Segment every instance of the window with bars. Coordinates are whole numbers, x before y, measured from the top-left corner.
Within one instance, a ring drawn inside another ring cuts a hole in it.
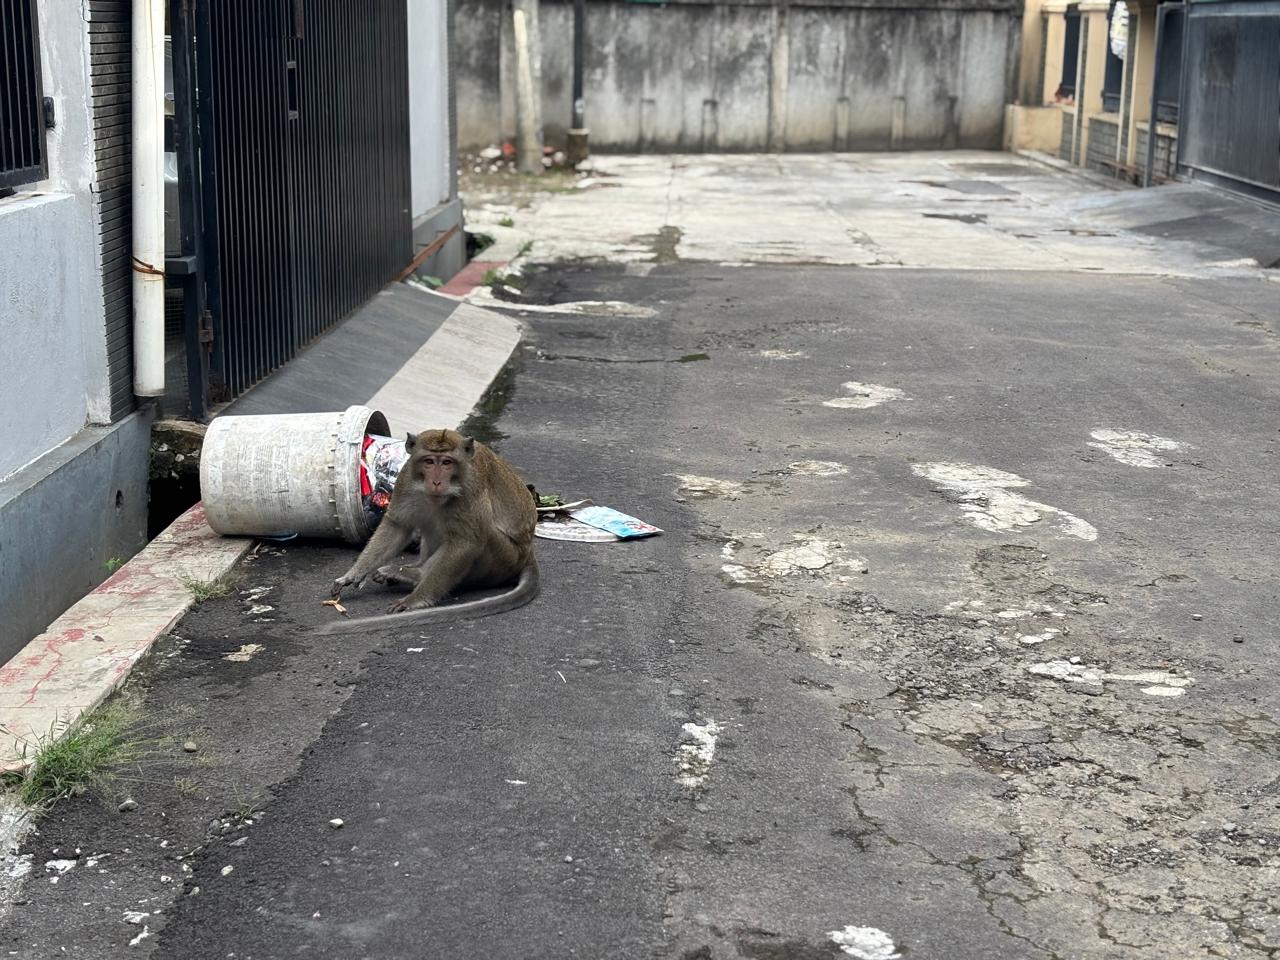
[[[0,193],[7,192],[16,186],[44,179],[47,175],[47,162],[36,0],[0,0]]]

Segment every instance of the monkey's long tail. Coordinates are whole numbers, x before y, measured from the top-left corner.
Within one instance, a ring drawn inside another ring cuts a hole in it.
[[[316,632],[321,635],[349,634],[396,629],[401,626],[417,627],[455,622],[460,620],[477,618],[510,611],[526,604],[535,598],[539,590],[539,573],[536,560],[523,569],[515,586],[507,592],[491,597],[442,606],[362,618],[334,621],[320,627]]]

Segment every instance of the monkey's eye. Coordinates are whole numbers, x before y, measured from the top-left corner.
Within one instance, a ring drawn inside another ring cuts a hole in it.
[[[449,458],[441,458],[440,464],[443,466],[449,467],[454,465],[454,461]]]

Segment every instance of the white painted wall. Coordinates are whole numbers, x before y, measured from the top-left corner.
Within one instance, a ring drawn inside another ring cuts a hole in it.
[[[89,58],[87,30],[79,2],[38,3],[44,94],[54,98],[57,127],[48,131],[49,177],[0,202],[0,407],[6,418],[0,437],[0,479],[69,439],[87,424],[109,422],[109,392],[100,262],[93,194],[94,159],[89,99]]]
[[[408,0],[408,11],[410,140],[412,173],[412,210],[415,221],[449,199],[451,183],[449,145],[447,0]]]

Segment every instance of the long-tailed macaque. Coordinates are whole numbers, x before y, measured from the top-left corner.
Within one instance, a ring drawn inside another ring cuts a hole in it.
[[[411,593],[391,606],[387,615],[332,622],[319,630],[326,634],[358,632],[446,622],[504,612],[530,602],[538,591],[538,570],[533,549],[536,507],[528,488],[509,465],[484,445],[452,430],[431,430],[407,437],[406,451],[411,455],[398,476],[386,514],[351,569],[333,583],[331,597],[338,598],[346,587],[360,587],[369,576],[383,584],[411,586]],[[501,586],[517,580],[513,589],[497,596],[438,607],[434,606],[455,590]],[[400,555],[416,535],[420,538],[420,557],[407,563]]]

